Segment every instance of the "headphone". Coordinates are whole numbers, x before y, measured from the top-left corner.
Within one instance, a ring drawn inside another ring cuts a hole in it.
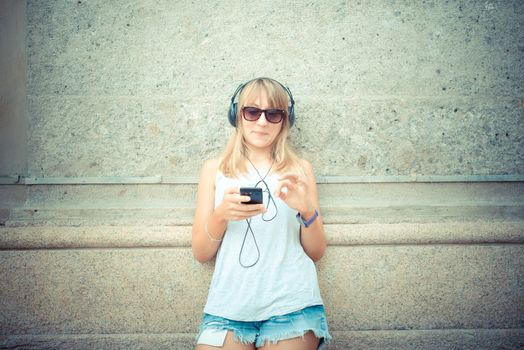
[[[262,78],[256,78],[245,82],[247,83],[240,84],[234,93],[231,99],[230,108],[229,107],[228,117],[229,121],[232,126],[236,127],[237,111],[237,102],[235,102],[236,97],[237,97],[246,85],[256,80]],[[290,99],[290,106],[288,106],[288,118],[290,126],[293,126],[295,120],[294,103],[295,103],[293,97],[289,88],[285,86],[279,82],[275,80],[270,78],[265,78],[271,80],[279,84],[287,93]]]

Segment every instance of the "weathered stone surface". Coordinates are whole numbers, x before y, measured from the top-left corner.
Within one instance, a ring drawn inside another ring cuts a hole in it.
[[[229,131],[225,117],[229,99],[237,84],[255,76],[269,75],[289,84],[296,97],[298,118],[295,142],[312,161],[319,175],[498,174],[524,174],[524,160],[518,150],[523,148],[524,110],[522,106],[524,61],[522,39],[524,7],[521,1],[498,3],[489,2],[363,3],[305,3],[297,1],[275,4],[271,1],[243,6],[239,4],[212,2],[203,7],[188,1],[156,1],[153,6],[104,1],[48,2],[28,1],[27,12],[29,151],[29,174],[33,176],[92,176],[197,175],[202,158],[218,154]]]
[[[519,301],[524,291],[522,280],[524,270],[521,245],[430,245],[426,246],[413,246],[331,247],[319,266],[320,284],[334,330],[413,329],[496,328],[522,328],[523,306]]]
[[[456,100],[400,99],[354,101],[343,98],[336,100],[298,100],[296,128],[292,131],[293,143],[299,152],[313,162],[318,175],[391,175],[430,174],[444,175],[521,174],[524,163],[521,151],[524,110],[517,100]],[[168,97],[39,97],[29,97],[30,120],[30,173],[34,176],[122,176],[177,175],[197,177],[203,159],[218,155],[232,130],[225,119],[228,97],[219,100],[193,99],[183,101]]]
[[[277,11],[273,0],[249,5],[231,3],[211,2],[204,6],[189,2],[155,1],[154,6],[98,1],[64,3],[28,1],[28,31],[29,63],[34,73],[30,75],[30,89],[37,94],[63,94],[82,95],[91,93],[125,95],[160,93],[187,96],[209,96],[211,91],[230,91],[232,84],[254,73],[271,73],[295,86],[300,95],[328,94],[332,95],[359,94],[385,95],[402,92],[432,94],[455,94],[464,90],[475,93],[494,93],[496,87],[512,95],[521,87],[522,58],[519,47],[523,8],[519,1],[500,3],[459,2],[401,3],[378,2],[374,3],[306,3],[299,1],[280,3]],[[261,18],[274,25],[262,25],[256,20]],[[40,72],[57,79],[44,79]]]
[[[384,223],[412,223],[467,222],[512,221],[524,220],[524,187],[522,182],[434,183],[408,183],[319,183],[318,188],[321,212],[325,223],[333,224]],[[5,189],[4,194],[6,216],[5,225],[10,227],[25,226],[62,226],[139,225],[150,226],[191,225],[193,220],[197,185],[189,183],[74,185],[42,185],[20,186],[15,196]]]
[[[398,206],[407,205],[416,206],[447,205],[460,206],[489,205],[522,205],[524,201],[524,182],[479,182],[467,183],[459,182],[411,183],[318,183],[318,191],[321,208],[333,206],[347,207],[368,206]],[[125,209],[136,208],[194,208],[196,200],[197,183],[171,184],[158,183],[154,184],[54,185],[34,185],[13,187],[5,186],[0,188],[7,197],[3,197],[9,204],[10,189],[13,193],[13,207],[29,209],[90,208],[106,209],[113,208]]]
[[[135,225],[115,225],[111,226],[95,225],[91,223],[80,226],[36,226],[0,227],[0,249],[43,249],[126,248],[164,247],[191,247],[191,228],[187,226]],[[374,224],[345,224],[325,225],[327,243],[332,246],[375,245],[414,245],[437,244],[476,244],[513,243],[520,244],[524,243],[524,221],[514,222],[504,222],[500,221],[490,222],[479,222]]]
[[[467,330],[402,330],[376,331],[372,330],[364,331],[332,331],[333,339],[326,349],[333,350],[361,349],[370,350],[396,350],[401,349],[418,350],[422,349],[429,350],[455,349],[474,350],[511,349],[521,349],[524,344],[522,340],[524,335],[524,329],[504,329],[498,330],[471,329]],[[105,350],[126,350],[130,349],[139,350],[168,349],[184,350],[194,349],[196,333],[192,334],[135,334],[115,335],[95,334],[73,335],[64,334],[48,336],[44,335],[31,335],[13,336],[0,343],[0,347],[12,349],[37,349],[64,350],[96,349]]]
[[[228,1],[162,1],[3,1],[0,22],[2,56],[0,70],[6,78],[0,94],[0,176],[37,178],[184,177],[196,179],[202,160],[218,154],[231,130],[225,117],[231,95],[238,84],[256,76],[271,76],[289,85],[296,99],[297,121],[291,138],[301,154],[311,160],[320,179],[332,176],[375,177],[395,182],[396,177],[509,175],[518,181],[524,173],[524,42],[523,1],[328,2],[261,1],[250,4]],[[317,265],[334,340],[329,349],[482,349],[523,347],[523,306],[522,183],[436,183],[320,183],[319,190],[330,245],[325,257]],[[195,197],[195,180],[179,185],[70,185],[0,186],[0,257],[0,348],[38,349],[192,349],[213,266],[196,264],[189,249],[189,230]],[[9,43],[25,35],[25,43]]]
[[[2,286],[0,293],[3,313],[0,334],[113,333],[183,333],[196,331],[205,300],[212,270],[212,264],[201,265],[194,260],[189,248],[151,248],[147,249],[100,249],[1,251],[0,256]],[[331,328],[338,331],[357,330],[418,329],[523,328],[523,307],[521,301],[524,294],[524,257],[522,244],[477,245],[331,246],[322,261],[318,264],[319,280]]]
[[[297,119],[297,131],[293,136],[296,145],[300,145],[300,149],[313,163],[319,175],[373,175],[440,174],[444,175],[469,174],[519,174],[524,166],[524,158],[516,145],[522,143],[524,127],[524,109],[519,107],[519,101],[451,100],[412,99],[406,96],[402,99],[391,99],[380,101],[331,100],[314,104],[306,100],[301,120]]]
[[[113,333],[161,333],[194,332],[202,311],[212,268],[210,264],[202,265],[193,259],[190,249],[174,248],[168,249],[90,250],[76,250],[6,251],[0,253],[3,286],[1,291],[2,315],[0,334]]]
[[[25,31],[27,26],[25,1],[10,0],[0,1],[0,75],[1,79],[0,88],[0,176],[15,176],[19,174],[27,174],[27,166],[28,152],[27,145],[28,141],[27,134],[28,125],[25,104],[27,92],[27,66],[25,38]]]

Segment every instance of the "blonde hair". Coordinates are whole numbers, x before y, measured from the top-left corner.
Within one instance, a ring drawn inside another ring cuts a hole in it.
[[[274,162],[272,170],[279,172],[293,170],[302,172],[298,157],[288,143],[288,135],[290,126],[288,116],[289,96],[280,83],[270,78],[257,78],[245,85],[242,89],[238,97],[237,110],[236,117],[237,121],[235,130],[230,137],[220,159],[219,170],[227,176],[234,177],[247,173],[246,163],[248,146],[243,136],[243,127],[240,121],[242,107],[256,96],[265,93],[270,107],[277,108],[286,111],[286,116],[282,121],[282,127],[273,144],[271,156]]]

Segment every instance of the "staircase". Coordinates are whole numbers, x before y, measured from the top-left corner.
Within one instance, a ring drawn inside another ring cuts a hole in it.
[[[524,346],[524,182],[470,182],[346,183],[342,181],[320,181],[319,193],[329,247],[317,268],[333,340],[327,349],[520,349]],[[193,259],[190,246],[190,228],[194,209],[196,185],[190,182],[148,184],[70,184],[0,185],[0,298],[1,302],[0,349],[192,349],[213,269],[213,263],[200,264]]]

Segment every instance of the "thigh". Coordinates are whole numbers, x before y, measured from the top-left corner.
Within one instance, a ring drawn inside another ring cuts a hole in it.
[[[254,344],[246,344],[242,343],[234,338],[233,331],[229,330],[227,333],[223,347],[217,347],[209,345],[198,344],[195,349],[198,350],[215,350],[219,349],[226,350],[255,350]]]
[[[321,343],[323,344],[331,339],[328,329],[324,308],[322,305],[315,305],[297,311],[282,315],[273,317],[261,323],[259,336],[255,345],[260,349],[293,349],[302,350],[317,349]]]
[[[320,341],[314,334],[311,330],[302,337],[298,337],[287,339],[281,340],[274,344],[269,341],[266,341],[263,347],[257,349],[264,350],[314,350],[318,349]]]

